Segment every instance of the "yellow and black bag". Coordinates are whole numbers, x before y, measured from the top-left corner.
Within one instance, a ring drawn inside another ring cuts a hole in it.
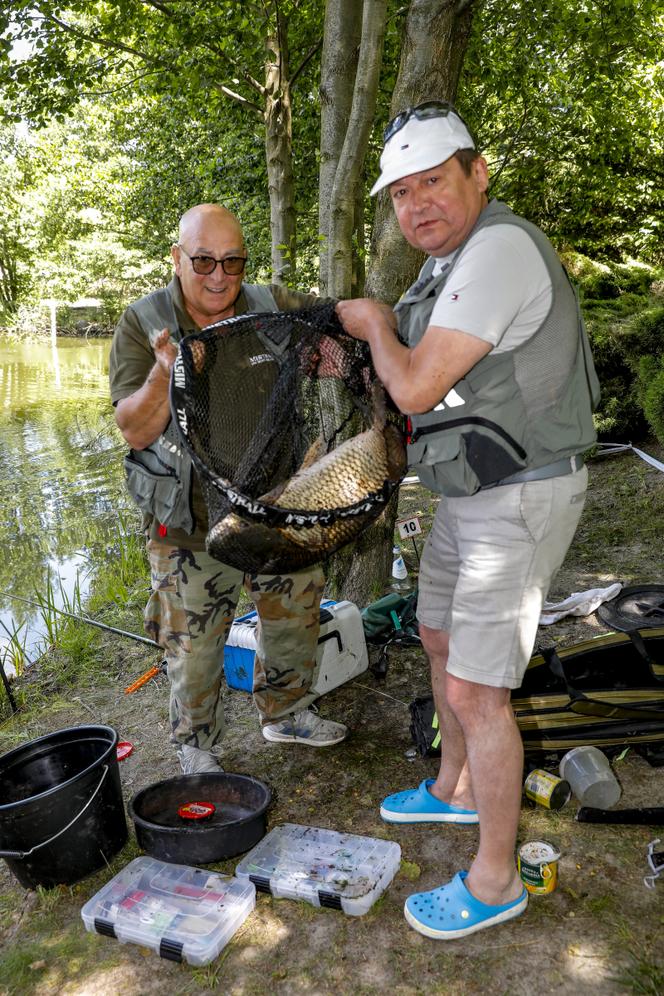
[[[627,746],[634,747],[654,765],[664,765],[664,627],[609,634],[562,649],[542,648],[531,658],[521,687],[512,692],[511,701],[526,753],[563,753],[575,746],[594,745],[611,754]],[[420,754],[431,756],[440,754],[440,739],[432,698],[426,695],[411,702],[411,734]]]

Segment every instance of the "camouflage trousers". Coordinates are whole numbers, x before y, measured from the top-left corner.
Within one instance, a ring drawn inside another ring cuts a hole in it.
[[[164,649],[170,684],[170,718],[173,742],[209,750],[223,739],[225,728],[222,695],[224,681],[223,650],[235,613],[242,585],[256,606],[259,619],[253,679],[253,698],[263,725],[308,707],[317,697],[310,692],[315,667],[319,627],[319,608],[324,582],[321,567],[279,576],[245,574],[210,557],[207,553],[148,540],[152,592],[144,613],[146,633]]]

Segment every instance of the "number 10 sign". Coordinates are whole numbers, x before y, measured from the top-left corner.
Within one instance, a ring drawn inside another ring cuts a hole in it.
[[[399,531],[399,536],[403,539],[408,539],[422,534],[419,518],[416,516],[406,519],[400,520],[396,523]]]

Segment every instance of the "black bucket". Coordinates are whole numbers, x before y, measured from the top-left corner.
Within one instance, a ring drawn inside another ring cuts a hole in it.
[[[23,887],[34,888],[40,885],[49,888],[59,884],[71,884],[104,866],[123,846],[128,838],[116,751],[118,735],[111,727],[90,725],[61,730],[30,742],[0,757],[0,853]]]

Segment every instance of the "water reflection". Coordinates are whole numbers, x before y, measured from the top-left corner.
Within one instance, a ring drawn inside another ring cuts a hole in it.
[[[118,510],[134,520],[133,508],[124,490],[121,465],[123,443],[114,423],[108,392],[108,358],[111,339],[99,340],[58,339],[55,347],[44,341],[12,343],[0,340],[0,524],[0,591],[28,597],[45,590],[49,576],[70,597],[78,580],[84,590],[91,565],[104,555],[117,528]],[[30,629],[38,616],[33,610],[0,595],[0,647],[8,641],[5,627],[11,631],[25,623],[29,647],[34,650],[39,634]]]

